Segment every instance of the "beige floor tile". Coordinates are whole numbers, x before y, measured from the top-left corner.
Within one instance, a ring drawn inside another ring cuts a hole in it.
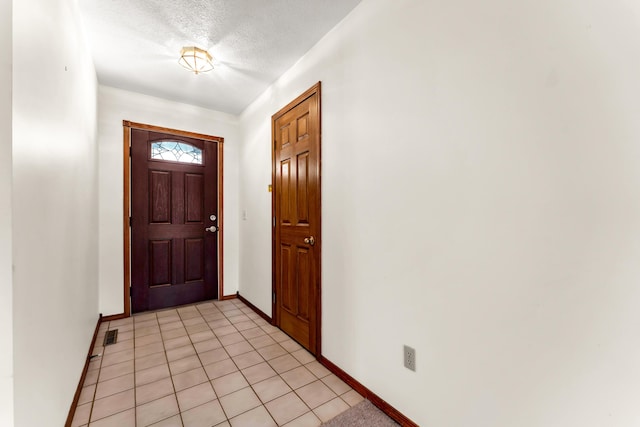
[[[296,389],[317,380],[316,377],[309,371],[303,366],[302,366],[286,372],[281,375],[282,377],[287,383],[291,388]]]
[[[316,415],[322,422],[326,422],[348,409],[350,409],[348,405],[338,397],[324,404],[313,410]]]
[[[190,335],[191,340],[194,344],[195,343],[212,339],[216,338],[214,334],[211,330],[203,330],[205,331],[198,332],[191,334]]]
[[[348,405],[352,407],[361,402],[364,400],[363,396],[362,396],[356,391],[352,389],[352,390],[349,391],[340,396]]]
[[[283,355],[270,360],[268,362],[274,370],[280,374],[298,367],[302,365],[294,357],[289,354]]]
[[[135,372],[135,383],[136,387],[151,383],[170,376],[168,364],[163,364],[139,371]]]
[[[171,378],[167,377],[158,381],[153,382],[136,388],[136,404],[139,405],[147,403],[175,393]]]
[[[228,421],[225,421],[215,426],[216,427],[231,427],[231,426]]]
[[[168,418],[157,423],[152,424],[150,427],[183,427],[182,419],[181,419],[180,415],[175,415],[175,416]]]
[[[217,378],[211,381],[215,391],[218,397],[221,397],[244,388],[249,386],[248,382],[240,372],[236,372]]]
[[[263,406],[260,406],[251,410],[241,414],[230,420],[231,426],[234,427],[278,427],[269,413]]]
[[[162,342],[162,337],[160,333],[155,333],[157,334],[152,334],[140,337],[135,339],[135,346],[136,350],[141,347],[143,347],[153,343],[157,343]]]
[[[218,320],[222,319],[226,319],[226,318],[223,313],[222,313],[218,311],[214,311],[216,312],[206,313],[208,314],[203,314],[203,318],[209,323]]]
[[[136,359],[135,363],[135,367],[136,371],[139,371],[167,363],[166,356],[164,352],[157,352],[143,357],[139,359]]]
[[[204,368],[206,372],[209,379],[212,380],[227,374],[237,371],[238,369],[234,362],[230,358],[222,361],[213,363],[205,366]]]
[[[248,342],[243,340],[243,341],[225,346],[226,351],[228,352],[230,356],[234,356],[248,352],[254,350],[254,349]]]
[[[129,340],[121,341],[119,338],[117,343],[108,345],[104,348],[103,355],[107,355],[119,352],[120,351],[133,349],[133,344],[134,344],[133,340]]]
[[[248,340],[251,345],[257,349],[275,344],[276,344],[276,341],[272,339],[269,335],[265,334]]]
[[[289,336],[280,330],[275,331],[277,332],[270,333],[270,335],[275,341],[280,342],[285,342],[292,339]]]
[[[168,320],[163,322],[162,320],[160,323],[160,327],[162,335],[163,334],[171,330],[178,329],[184,329],[184,326],[181,320],[179,320],[179,317],[171,317],[165,319],[171,319],[171,321]]]
[[[230,334],[222,336],[219,336],[219,341],[225,346],[226,346],[240,342],[244,341],[245,340],[243,336],[243,335],[238,332],[235,332]]]
[[[216,399],[215,393],[210,383],[206,382],[176,393],[179,405],[181,411],[185,411]]]
[[[233,325],[224,317],[219,319],[208,322],[208,326],[215,331],[218,327],[219,328]]]
[[[195,325],[199,323],[205,323],[205,322],[200,313],[194,313],[192,317],[190,317],[187,319],[182,318],[182,324],[183,322],[185,326]]]
[[[235,324],[248,321],[250,320],[245,314],[241,312],[241,314],[233,316],[227,316],[228,320],[233,324]]]
[[[100,373],[100,369],[97,369],[93,370],[87,371],[87,375],[85,376],[85,380],[83,385],[86,386],[91,385],[97,383],[98,378]]]
[[[306,364],[305,367],[310,371],[318,378],[323,378],[331,374],[331,372],[317,361],[313,361],[313,362]]]
[[[134,372],[134,359],[116,364],[110,366],[104,367],[100,370],[99,381],[104,381],[108,380],[124,375]]]
[[[137,427],[145,427],[157,422],[173,416],[179,413],[179,411],[175,395],[174,394],[137,406],[136,411],[136,417]]]
[[[212,339],[195,343],[194,344],[197,353],[202,353],[222,347],[222,345],[218,339],[216,338],[217,339]]]
[[[200,368],[195,369],[178,374],[172,377],[174,385],[176,391],[184,390],[202,383],[209,381],[204,369],[200,367]]]
[[[293,392],[292,392],[273,400],[265,404],[266,407],[278,424],[282,425],[287,423],[310,411],[310,410],[300,398]]]
[[[184,427],[206,427],[215,426],[227,419],[218,400],[212,401],[185,411],[181,413],[184,425]]]
[[[137,339],[141,338],[148,335],[161,333],[160,332],[160,330],[159,326],[148,326],[150,327],[138,328],[136,327],[134,331],[134,338]]]
[[[280,331],[278,328],[272,325],[266,324],[268,325],[259,326],[268,334],[274,333]]]
[[[135,427],[135,411],[133,408],[116,414],[96,421],[91,423],[91,427]]]
[[[243,389],[222,397],[219,400],[228,418],[232,418],[238,415],[261,405],[260,401],[251,388],[249,387]]]
[[[163,343],[161,341],[143,346],[135,349],[135,356],[136,360],[143,357],[159,352],[164,352],[164,348]]]
[[[158,317],[158,322],[161,326],[161,330],[164,325],[174,324],[178,323],[182,327],[182,323],[179,316],[177,314],[164,317]],[[180,326],[173,326],[169,328],[173,328],[178,327]]]
[[[191,341],[187,335],[179,337],[170,339],[164,338],[164,343],[165,349],[167,352],[170,350],[186,346],[191,345]]]
[[[256,328],[257,325],[252,321],[248,318],[247,317],[247,321],[240,322],[238,323],[234,323],[234,325],[238,331],[242,331],[251,329]]]
[[[115,329],[120,329],[125,326],[133,326],[133,320],[132,316],[127,318],[120,319],[114,320],[109,322],[109,327]]]
[[[255,392],[263,403],[265,403],[284,395],[292,391],[292,390],[284,381],[280,376],[276,376],[255,384],[252,386]]]
[[[129,349],[115,353],[106,355],[102,357],[102,368],[124,362],[130,360],[134,359],[134,349]]]
[[[236,333],[238,332],[236,328],[233,326],[221,326],[223,327],[218,327],[214,329],[213,328],[214,332],[219,338],[225,335]]]
[[[342,395],[351,389],[349,386],[336,376],[333,373],[328,376],[322,378],[322,382],[326,384],[332,391],[338,395]]]
[[[158,326],[158,322],[156,318],[155,318],[143,321],[136,321],[135,324],[135,329],[139,329],[144,328]]]
[[[132,373],[98,383],[96,388],[95,399],[99,399],[127,390],[134,388],[134,374]]]
[[[296,392],[309,407],[313,409],[337,397],[337,395],[325,384],[322,381],[318,380],[296,390]]]
[[[202,366],[201,362],[197,355],[193,355],[195,356],[190,356],[185,358],[174,361],[169,364],[172,375],[176,375],[186,371],[198,368]]]
[[[133,328],[132,330],[126,331],[119,330],[117,339],[120,343],[120,341],[124,341],[133,340],[134,336]]]
[[[133,315],[133,321],[137,324],[141,322],[148,321],[148,320],[157,319],[157,316],[155,312],[147,312],[149,313],[145,313],[137,314]]]
[[[134,390],[131,389],[126,391],[100,399],[95,401],[92,412],[91,417],[92,422],[99,419],[133,408],[135,404],[134,395]]]
[[[264,359],[255,351],[250,351],[250,352],[231,357],[240,370],[260,363],[264,362]]]
[[[183,358],[197,354],[196,353],[194,347],[190,344],[185,346],[176,348],[166,351],[166,355],[169,362],[171,362]]]
[[[227,318],[234,317],[234,316],[243,315],[242,311],[241,311],[236,307],[238,306],[230,306],[228,307],[222,307],[221,309]]]
[[[207,351],[203,353],[198,354],[198,356],[203,365],[209,365],[213,363],[222,361],[221,360],[229,359],[229,355],[224,348],[216,348],[215,350]]]
[[[96,387],[96,384],[91,384],[93,385],[89,385],[82,387],[80,395],[77,404],[80,405],[91,402],[94,400],[94,395]]]
[[[81,405],[77,406],[71,425],[71,427],[78,427],[83,426],[88,424],[89,420],[90,413],[92,408],[92,403],[88,403]]]
[[[186,326],[186,329],[189,335],[193,335],[194,334],[206,331],[211,331],[211,328],[205,323],[199,323],[195,324]]]
[[[286,424],[285,427],[316,427],[320,426],[322,422],[321,422],[313,412],[309,412],[305,414]]]
[[[310,353],[304,349],[291,353],[300,363],[305,364],[310,363],[316,360],[315,356],[314,356]]]
[[[257,350],[262,356],[267,361],[274,358],[287,354],[287,351],[278,344],[273,344],[273,345],[262,347]]]
[[[88,366],[88,372],[93,371],[99,370],[101,368],[102,360],[102,356],[98,356],[100,357],[96,357],[92,360],[91,361]]]
[[[263,380],[272,377],[278,374],[265,362],[243,369],[242,372],[250,384],[254,384]]]
[[[187,330],[183,327],[179,327],[174,329],[164,330],[161,335],[164,340],[169,340],[188,336],[188,334]]]
[[[266,334],[262,329],[258,327],[253,327],[255,328],[248,329],[241,331],[241,333],[246,339],[257,338],[255,337],[266,335]]]

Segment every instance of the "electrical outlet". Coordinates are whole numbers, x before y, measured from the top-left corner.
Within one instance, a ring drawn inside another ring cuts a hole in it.
[[[412,348],[406,345],[404,345],[404,366],[408,369],[409,369],[415,372],[416,368],[415,349]]]

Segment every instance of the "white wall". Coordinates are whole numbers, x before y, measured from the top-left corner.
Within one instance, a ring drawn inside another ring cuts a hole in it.
[[[81,374],[98,316],[97,260],[98,256],[97,231],[98,223],[96,117],[97,87],[94,68],[87,52],[74,0],[22,0],[13,3],[13,262],[15,267],[13,281],[14,391],[15,427],[64,425]]]
[[[13,337],[12,304],[12,257],[11,234],[11,208],[12,162],[11,149],[12,129],[12,1],[0,1],[0,149],[4,155],[0,157],[0,349],[0,415],[0,425],[9,426],[13,425]]]
[[[123,205],[122,163],[123,143],[123,120],[224,137],[224,219],[224,295],[237,293],[238,273],[238,148],[239,141],[237,117],[223,113],[100,85],[99,96],[100,220],[99,234],[100,238],[100,311],[105,315],[123,313],[123,225],[122,221]]]
[[[432,426],[640,426],[640,383],[638,326],[640,322],[640,144],[640,78],[640,9],[630,1],[591,0],[578,3],[569,0],[471,1],[366,0],[242,114],[241,185],[240,210],[247,209],[247,221],[241,221],[240,292],[265,312],[270,313],[271,265],[270,196],[265,189],[271,178],[270,116],[318,80],[322,80],[323,280],[323,354],[417,423]],[[403,369],[401,356],[403,343],[417,349],[417,373]]]

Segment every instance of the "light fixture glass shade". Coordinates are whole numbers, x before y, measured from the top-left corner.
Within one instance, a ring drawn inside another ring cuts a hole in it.
[[[213,70],[212,57],[207,51],[194,46],[189,47],[182,47],[181,54],[179,61],[180,65],[196,74]]]

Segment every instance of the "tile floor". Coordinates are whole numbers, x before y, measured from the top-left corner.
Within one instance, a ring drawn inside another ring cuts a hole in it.
[[[200,303],[178,308],[140,314],[126,319],[102,323],[93,354],[102,354],[91,361],[73,422],[71,427],[138,427],[287,426],[318,426],[363,400],[361,396],[316,361],[314,357],[280,330],[270,325],[240,301],[233,300]],[[107,329],[118,329],[117,344],[101,347]]]

